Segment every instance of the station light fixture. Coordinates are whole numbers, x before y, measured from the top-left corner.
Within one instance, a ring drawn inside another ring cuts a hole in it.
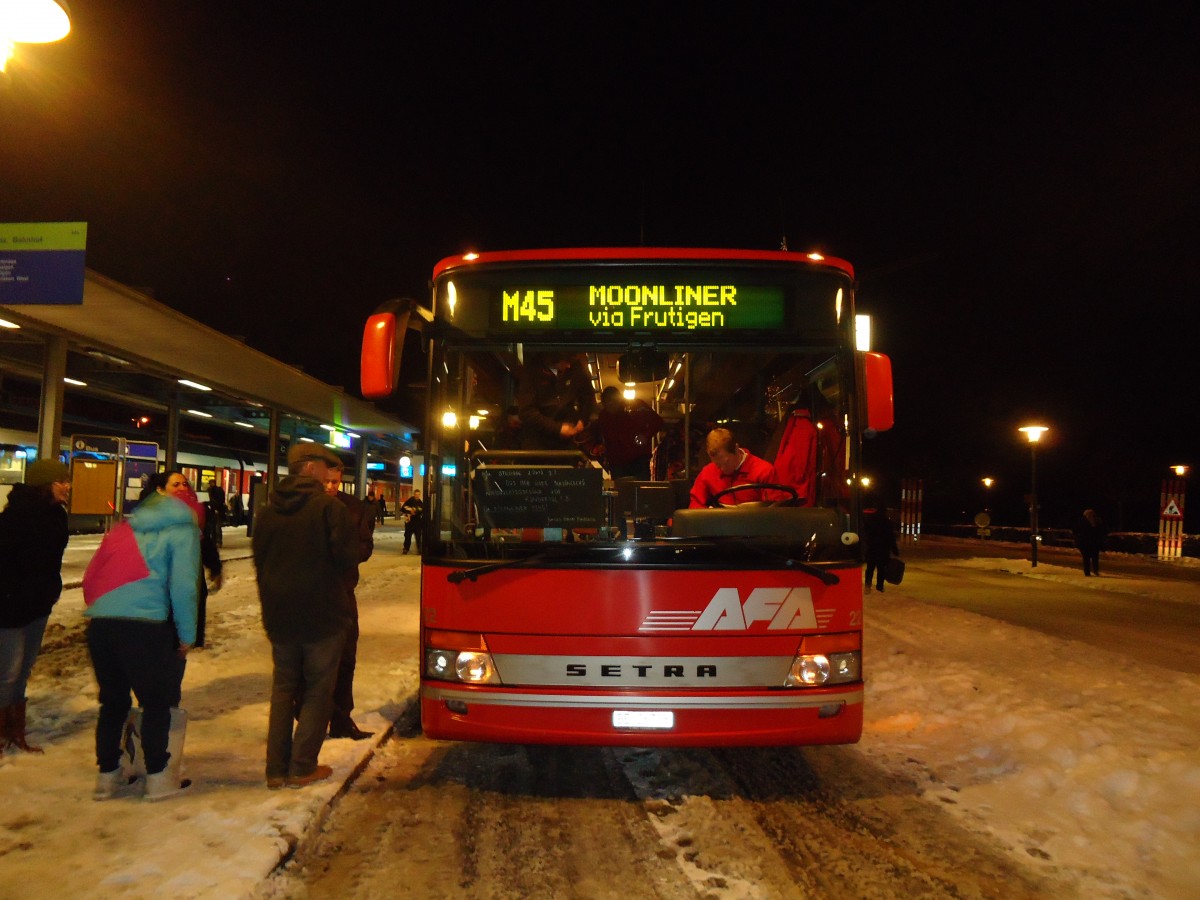
[[[4,72],[17,43],[48,43],[60,40],[67,36],[72,28],[66,0],[4,0],[0,5],[0,72]]]
[[[177,379],[178,383],[187,387],[206,392],[210,391],[213,389],[206,385],[186,379]]]

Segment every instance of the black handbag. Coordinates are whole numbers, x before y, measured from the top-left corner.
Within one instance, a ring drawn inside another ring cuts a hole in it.
[[[905,570],[905,562],[901,557],[894,556],[889,558],[883,568],[883,577],[886,582],[894,585],[898,585],[902,582]]]

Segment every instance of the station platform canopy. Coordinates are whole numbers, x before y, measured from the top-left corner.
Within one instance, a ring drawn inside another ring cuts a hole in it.
[[[207,426],[268,432],[272,413],[289,420],[282,429],[286,438],[329,441],[328,429],[363,437],[374,455],[396,455],[414,450],[414,435],[419,429],[364,401],[184,315],[145,294],[89,270],[85,274],[83,305],[0,305],[0,317],[20,327],[0,332],[0,369],[6,377],[17,376],[41,382],[45,371],[45,343],[50,336],[67,343],[65,379],[69,391],[158,412],[171,411],[205,418]]]

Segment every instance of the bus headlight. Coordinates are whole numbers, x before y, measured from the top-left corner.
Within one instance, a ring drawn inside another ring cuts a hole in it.
[[[500,680],[491,656],[487,651],[427,648],[425,655],[425,671],[426,677],[469,684],[499,684]]]
[[[861,651],[850,652],[803,654],[796,656],[784,686],[789,687],[806,687],[853,682],[861,679]]]

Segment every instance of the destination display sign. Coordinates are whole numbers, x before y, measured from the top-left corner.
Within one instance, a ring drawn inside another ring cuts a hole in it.
[[[718,332],[732,330],[775,330],[785,326],[784,289],[777,285],[739,284],[733,281],[709,282],[678,280],[656,284],[619,282],[607,283],[538,285],[533,283],[517,283],[493,287],[489,297],[490,327],[495,331],[564,330],[615,332],[656,331]]]
[[[474,473],[476,497],[482,518],[486,525],[497,528],[596,527],[603,522],[602,470],[596,468],[579,468],[563,466],[479,466]]]

